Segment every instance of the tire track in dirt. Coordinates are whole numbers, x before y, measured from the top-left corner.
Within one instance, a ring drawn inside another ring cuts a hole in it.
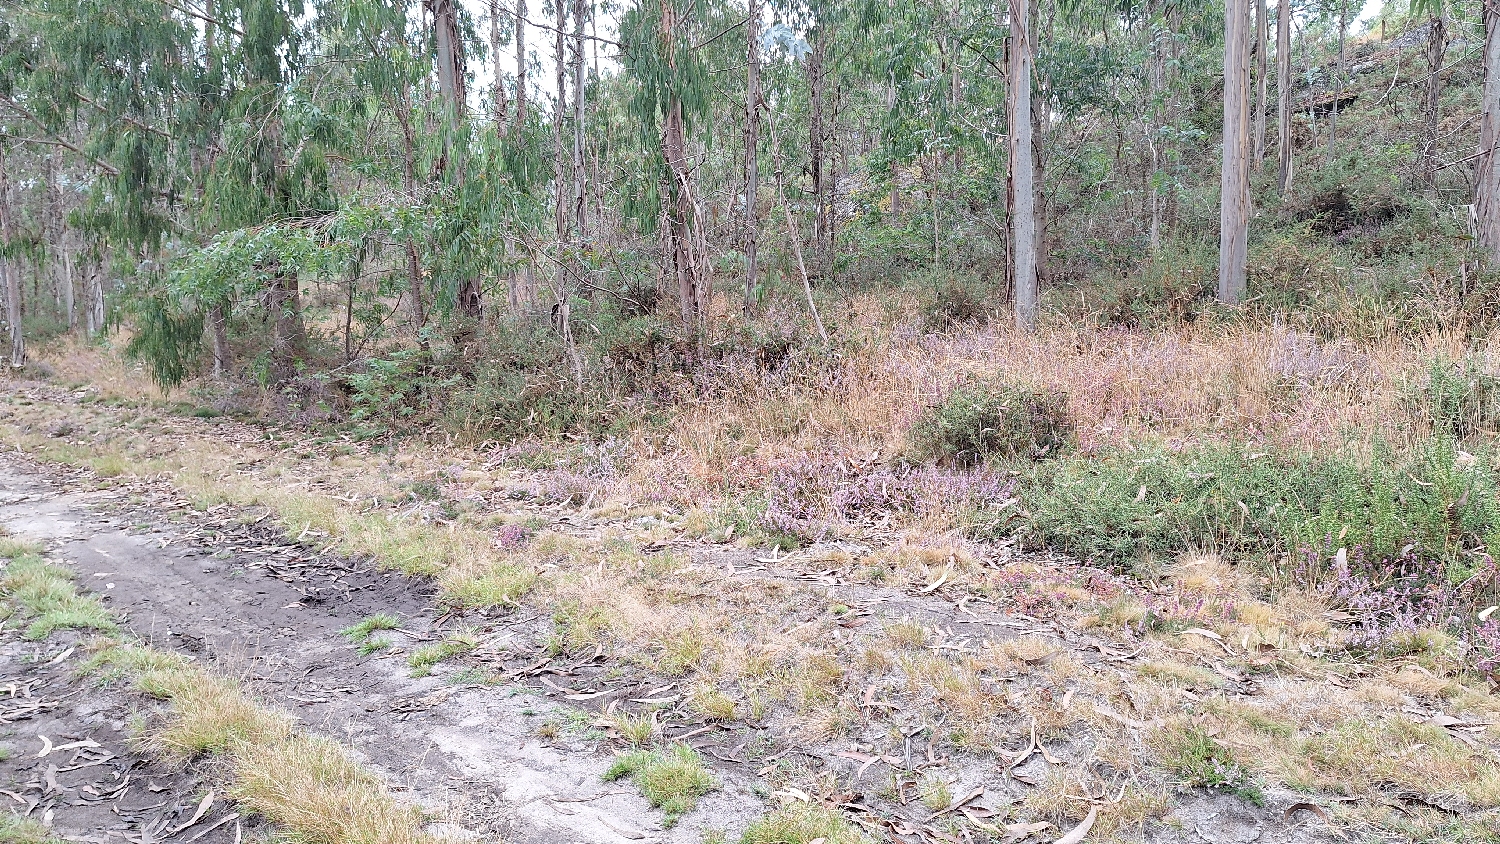
[[[115,494],[66,489],[18,457],[0,459],[0,524],[15,535],[47,543],[55,560],[75,570],[81,588],[99,593],[135,633],[153,645],[190,654],[246,683],[266,700],[296,715],[307,727],[353,748],[357,759],[384,777],[393,789],[444,819],[435,829],[468,840],[526,842],[698,842],[708,826],[735,832],[764,809],[743,785],[727,781],[676,827],[662,831],[660,817],[639,795],[600,782],[608,757],[592,751],[568,752],[540,741],[526,720],[537,700],[528,689],[463,688],[438,677],[411,678],[404,662],[387,656],[362,660],[338,632],[375,611],[396,612],[414,637],[439,638],[427,586],[402,576],[351,566],[336,567],[300,563],[300,583],[276,579],[257,555],[195,543],[156,514],[134,511]]]

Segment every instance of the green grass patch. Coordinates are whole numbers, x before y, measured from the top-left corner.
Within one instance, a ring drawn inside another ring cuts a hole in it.
[[[807,844],[821,839],[826,844],[868,844],[869,839],[835,810],[820,806],[795,803],[766,816],[750,824],[741,837],[740,844]]]
[[[448,659],[470,652],[477,647],[477,641],[471,634],[461,633],[437,643],[418,648],[409,655],[408,662],[413,677],[421,677],[431,675],[433,666]]]
[[[1176,776],[1184,786],[1208,788],[1234,794],[1257,806],[1264,806],[1265,800],[1264,793],[1251,772],[1238,762],[1230,751],[1197,726],[1167,726],[1157,736],[1158,761]]]
[[[400,619],[392,613],[378,613],[367,617],[341,631],[341,635],[356,643],[364,642],[370,638],[374,632],[393,630],[399,626]]]
[[[634,751],[618,756],[604,775],[605,781],[611,782],[628,778],[639,788],[652,807],[662,809],[666,815],[664,826],[672,827],[682,815],[693,810],[701,797],[718,786],[707,769],[700,755],[686,744],[677,744],[663,751]]]
[[[118,626],[114,615],[92,595],[80,595],[75,590],[69,571],[46,562],[40,557],[30,553],[22,553],[9,561],[0,577],[0,591],[4,592],[14,608],[32,621],[23,633],[24,638],[35,641],[43,639],[58,629],[92,630],[106,633],[115,631]]]
[[[60,840],[52,836],[49,830],[37,822],[8,813],[0,814],[0,844],[63,844]]]

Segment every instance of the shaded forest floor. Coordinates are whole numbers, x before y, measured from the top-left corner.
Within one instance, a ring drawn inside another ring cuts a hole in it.
[[[735,543],[734,531],[668,505],[535,494],[570,478],[500,458],[502,449],[388,448],[179,415],[42,385],[12,385],[0,402],[8,531],[40,540],[139,635],[241,681],[263,701],[350,748],[396,792],[431,812],[429,831],[480,840],[859,841],[1051,840],[1087,822],[1089,840],[1203,841],[1468,840],[1495,838],[1500,779],[1492,728],[1500,702],[1433,641],[1384,656],[1359,657],[1340,647],[1349,617],[1304,594],[1267,597],[1250,575],[1209,556],[1185,557],[1151,582],[999,543],[917,540],[878,524],[789,552]],[[620,754],[660,754],[686,744],[714,782],[673,803],[642,778],[602,781]],[[36,740],[16,725],[8,741],[20,750]],[[340,634],[384,612],[396,619]],[[1130,624],[1134,614],[1153,614],[1167,623]]]

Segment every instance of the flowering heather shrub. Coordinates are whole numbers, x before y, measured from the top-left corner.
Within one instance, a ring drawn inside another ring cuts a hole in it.
[[[521,548],[528,544],[533,535],[532,531],[523,524],[507,524],[496,533],[495,543],[496,547],[505,551],[513,551]]]
[[[1015,490],[1015,479],[984,467],[967,471],[925,466],[870,464],[855,465],[842,460],[829,465],[805,457],[774,466],[766,491],[766,509],[759,519],[764,528],[817,542],[840,525],[889,514],[965,516],[989,504],[1006,501]]]
[[[1425,559],[1408,547],[1396,558],[1369,559],[1362,548],[1330,552],[1331,538],[1320,551],[1303,549],[1294,576],[1298,583],[1323,595],[1329,604],[1351,614],[1353,633],[1347,644],[1354,649],[1399,655],[1420,640],[1423,631],[1438,630],[1451,634],[1463,644],[1475,669],[1493,677],[1500,666],[1500,628],[1492,621],[1478,622],[1477,611],[1495,599],[1500,574],[1493,559],[1486,556],[1467,579],[1455,582],[1441,561]]]

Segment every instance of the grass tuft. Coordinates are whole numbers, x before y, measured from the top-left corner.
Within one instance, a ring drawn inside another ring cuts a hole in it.
[[[742,835],[739,844],[807,844],[820,840],[827,844],[868,844],[870,839],[835,811],[826,807],[795,803],[753,822]]]
[[[699,799],[718,786],[698,753],[686,744],[677,744],[664,751],[634,751],[618,756],[604,775],[605,781],[613,782],[626,777],[637,785],[652,807],[662,809],[666,815],[664,826],[672,827],[681,816],[695,808]]]
[[[368,617],[353,625],[342,630],[340,634],[356,643],[363,642],[371,637],[374,632],[392,630],[398,627],[400,619],[392,613],[378,613]]]
[[[8,813],[0,813],[0,844],[61,844],[60,840],[51,835],[50,830],[34,821]]]
[[[414,844],[433,840],[421,831],[422,819],[416,809],[393,802],[379,779],[350,760],[340,746],[326,739],[292,735],[270,744],[243,747],[232,756],[236,780],[229,795],[249,809],[296,833],[296,840],[320,844]]]
[[[408,658],[408,664],[412,669],[412,677],[421,677],[430,675],[434,666],[450,658],[464,654],[475,649],[479,644],[472,634],[460,633],[438,643],[422,647],[412,652]]]
[[[110,633],[118,628],[113,615],[94,596],[80,595],[75,591],[68,570],[48,564],[40,557],[28,552],[13,558],[5,568],[0,588],[32,621],[23,634],[24,638],[34,641],[44,639],[54,631],[62,629],[84,629]]]
[[[1265,795],[1251,772],[1235,759],[1230,750],[1219,743],[1197,726],[1170,724],[1163,727],[1155,738],[1160,762],[1186,786],[1210,788],[1234,794],[1257,806],[1264,806]]]

